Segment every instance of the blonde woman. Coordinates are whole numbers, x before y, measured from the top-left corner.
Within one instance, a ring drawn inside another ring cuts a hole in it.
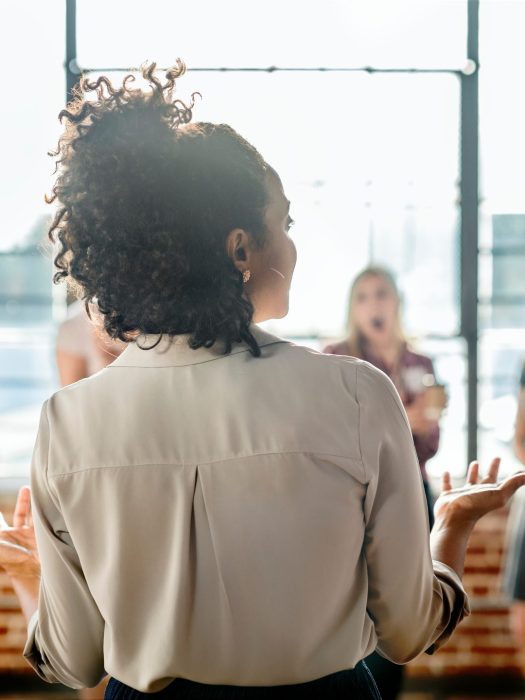
[[[56,345],[56,357],[59,376],[61,386],[66,386],[89,376],[101,370],[113,361],[126,348],[124,343],[110,339],[104,331],[102,319],[94,308],[90,310],[91,319],[84,305],[80,301],[76,301],[68,308],[68,318],[61,323],[58,330]]]

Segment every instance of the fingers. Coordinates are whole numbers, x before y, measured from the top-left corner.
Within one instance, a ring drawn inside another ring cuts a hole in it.
[[[474,461],[470,463],[467,473],[466,483],[469,485],[473,485],[477,484],[479,475],[479,461]]]
[[[483,478],[482,483],[486,484],[487,483],[497,483],[498,474],[501,462],[501,458],[497,457],[492,460],[487,475]]]
[[[518,489],[525,485],[525,472],[521,472],[512,475],[503,481],[498,488],[503,494],[506,501],[511,498]]]
[[[441,490],[442,492],[446,492],[452,490],[452,485],[450,473],[447,471],[445,471],[442,476],[442,481]]]
[[[16,543],[5,540],[0,540],[0,566],[4,558],[10,557],[14,553],[23,554],[26,556],[30,556],[31,554],[30,550]]]
[[[31,562],[31,553],[21,546],[8,542],[0,541],[0,569],[3,569],[10,576],[19,575],[24,571],[24,567],[29,574],[29,567],[26,565]]]
[[[22,527],[28,524],[28,520],[29,518],[31,505],[30,496],[30,489],[28,486],[24,486],[19,490],[13,518],[13,525],[15,528]]]

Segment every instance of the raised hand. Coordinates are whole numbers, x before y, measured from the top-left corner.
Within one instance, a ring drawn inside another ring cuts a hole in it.
[[[31,514],[31,496],[29,487],[25,486],[19,490],[13,518],[13,527],[9,526],[1,512],[0,515],[0,566],[10,577],[18,579],[23,578],[38,578],[40,574],[40,566]]]
[[[476,460],[469,465],[465,486],[453,489],[449,472],[443,474],[441,494],[436,502],[434,509],[436,520],[440,520],[452,518],[457,522],[474,523],[490,511],[503,507],[520,487],[525,485],[525,472],[519,472],[507,478],[498,484],[497,481],[501,458],[494,458],[491,463],[487,474],[483,479],[479,480],[479,464]]]

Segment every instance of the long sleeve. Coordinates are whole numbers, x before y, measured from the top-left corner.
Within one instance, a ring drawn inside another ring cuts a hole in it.
[[[393,384],[387,377],[363,362],[357,369],[357,396],[360,410],[359,427],[361,453],[368,484],[364,505],[365,515],[365,551],[369,582],[368,611],[375,625],[380,653],[394,662],[405,663],[423,651],[433,651],[447,639],[464,616],[469,612],[467,598],[458,575],[445,565],[431,560],[428,522],[420,472],[407,417]]]
[[[103,654],[103,640],[104,622],[88,588],[78,557],[48,480],[49,427],[46,402],[42,410],[40,425],[31,468],[32,509],[38,549],[41,561],[42,571],[38,610],[30,621],[27,640],[24,655],[40,677],[49,682],[59,682],[73,688],[78,688],[96,685],[104,675]]]

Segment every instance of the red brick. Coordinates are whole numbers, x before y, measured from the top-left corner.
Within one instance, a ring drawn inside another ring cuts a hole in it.
[[[467,553],[469,557],[480,554],[485,554],[487,550],[485,546],[483,545],[473,546],[469,545],[468,548]]]
[[[473,653],[484,654],[490,654],[488,655],[497,654],[517,654],[517,648],[512,646],[506,646],[508,647],[500,646],[502,647],[494,646],[485,646],[475,645],[477,646],[472,646],[471,650]]]
[[[501,566],[482,566],[466,565],[464,571],[465,574],[476,574],[495,575],[499,575],[501,571]]]
[[[509,613],[508,608],[501,608],[488,607],[484,608],[480,608],[476,610],[475,614],[477,615],[490,617],[494,616],[503,617],[508,617]]]
[[[476,596],[483,596],[488,594],[489,590],[490,589],[486,586],[474,586],[472,589],[472,594]]]

